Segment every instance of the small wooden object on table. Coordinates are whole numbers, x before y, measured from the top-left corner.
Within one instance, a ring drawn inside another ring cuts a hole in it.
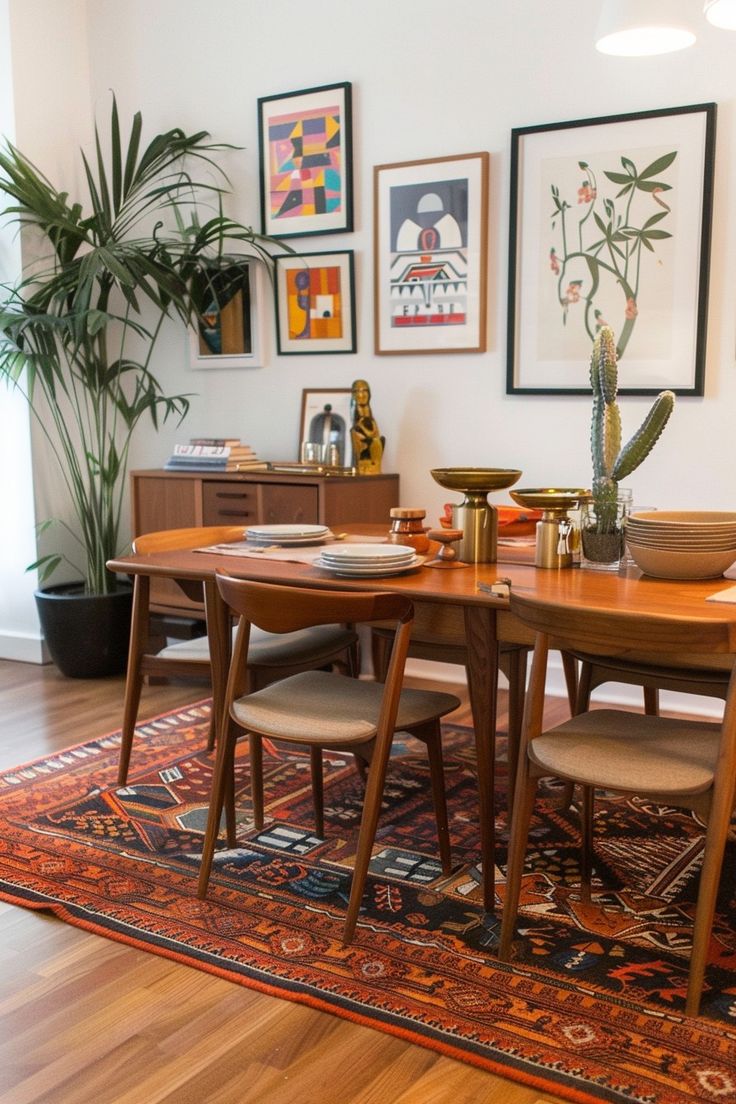
[[[440,528],[429,530],[427,535],[430,541],[437,541],[441,545],[435,557],[424,564],[425,567],[440,568],[458,568],[470,566],[466,563],[462,562],[458,559],[457,549],[451,546],[463,539],[463,530],[457,529]]]

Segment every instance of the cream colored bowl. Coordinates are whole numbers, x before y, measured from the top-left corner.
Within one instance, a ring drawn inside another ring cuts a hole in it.
[[[736,560],[736,550],[731,549],[707,552],[687,552],[643,546],[628,540],[627,545],[632,558],[645,574],[659,578],[678,579],[682,580],[715,578],[721,576]]]
[[[662,525],[708,527],[712,525],[736,525],[736,511],[681,511],[652,510],[654,511],[633,511],[630,518],[637,522],[652,523],[657,526]]]

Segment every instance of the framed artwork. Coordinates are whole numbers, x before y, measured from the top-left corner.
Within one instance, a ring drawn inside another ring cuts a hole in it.
[[[203,282],[198,296],[202,304],[201,316],[195,327],[190,329],[190,362],[193,369],[261,367],[265,364],[265,336],[262,316],[263,304],[263,262],[251,257],[237,257],[228,265],[219,268]]]
[[[275,287],[277,346],[279,354],[312,354],[351,353],[356,352],[355,324],[354,257],[352,250],[316,253],[280,255],[275,256]]]
[[[260,98],[258,102],[259,120],[259,147],[262,232],[278,238],[353,230],[351,83],[341,83]]]
[[[374,248],[375,350],[377,354],[464,352],[483,351],[486,347],[487,286],[488,179],[489,155],[485,152],[374,167]]]
[[[618,344],[620,392],[646,395],[669,389],[683,395],[703,395],[715,136],[716,104],[704,104],[522,128],[512,130],[507,371],[507,392],[534,394],[589,394],[589,361],[595,333],[605,324],[612,328]]]
[[[352,389],[305,389],[302,393],[302,403],[298,449],[305,442],[314,442],[324,446],[337,445],[339,462],[340,466],[350,466],[352,462],[352,449],[350,431],[352,422],[351,413]]]

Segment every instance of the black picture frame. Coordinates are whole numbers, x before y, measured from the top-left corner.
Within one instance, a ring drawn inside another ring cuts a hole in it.
[[[588,365],[595,331],[606,323],[613,328],[619,347],[619,389],[622,394],[652,395],[668,388],[681,395],[703,396],[704,386],[716,119],[715,102],[512,129],[507,352],[507,394],[589,394]]]
[[[356,352],[356,328],[354,254],[352,250],[274,255],[274,284],[277,348],[279,355],[325,355]]]
[[[350,81],[262,97],[258,99],[258,122],[261,223],[263,233],[279,238],[353,231],[352,92]]]

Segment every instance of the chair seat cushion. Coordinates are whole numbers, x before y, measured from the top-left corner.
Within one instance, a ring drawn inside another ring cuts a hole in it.
[[[576,716],[533,740],[529,748],[529,758],[548,774],[571,779],[600,788],[656,794],[696,794],[709,789],[713,783],[721,732],[719,724],[656,717],[603,709]]]
[[[235,701],[232,706],[232,714],[243,728],[266,736],[298,742],[320,743],[324,746],[340,746],[365,742],[375,737],[384,688],[382,684],[360,680],[322,671],[309,671],[285,679]],[[410,729],[458,708],[460,702],[454,695],[437,692],[408,689],[402,691],[396,729]]]
[[[286,634],[271,634],[252,625],[248,656],[249,663],[255,666],[279,667],[310,662],[318,663],[322,658],[326,663],[338,652],[346,649],[357,640],[357,633],[338,625],[326,625],[313,627]],[[199,637],[192,640],[183,641],[166,647],[158,653],[158,657],[209,663],[209,649],[207,637]]]

